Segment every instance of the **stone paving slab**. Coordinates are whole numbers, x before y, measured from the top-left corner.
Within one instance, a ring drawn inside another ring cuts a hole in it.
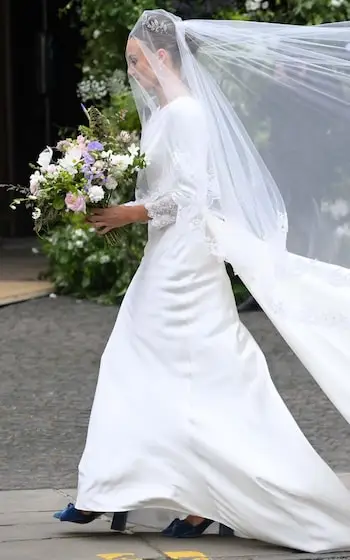
[[[83,526],[60,523],[51,517],[54,510],[65,505],[69,490],[46,490],[0,492],[0,560],[145,560],[227,560],[333,560],[350,559],[350,553],[332,553],[321,555],[312,555],[284,549],[263,543],[232,537],[220,537],[216,535],[206,535],[199,539],[178,540],[165,538],[149,530],[144,532],[143,527],[130,524],[126,535],[109,531],[110,519],[106,516],[88,525]],[[154,530],[162,518],[145,509],[142,513],[145,522]],[[348,485],[350,479],[347,475],[346,480]]]

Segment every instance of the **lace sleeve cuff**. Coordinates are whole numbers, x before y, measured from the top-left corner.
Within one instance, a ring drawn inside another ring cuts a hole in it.
[[[178,207],[176,203],[170,194],[161,197],[154,201],[148,202],[144,204],[151,222],[152,227],[159,229],[167,226],[171,224],[175,223],[177,215]]]

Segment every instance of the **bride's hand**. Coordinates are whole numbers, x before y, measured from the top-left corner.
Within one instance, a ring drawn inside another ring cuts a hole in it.
[[[92,227],[96,228],[98,234],[103,235],[114,229],[122,227],[136,222],[147,221],[147,212],[143,206],[135,206],[121,205],[119,206],[114,206],[106,208],[96,208],[92,209],[91,214],[87,217],[87,221]]]

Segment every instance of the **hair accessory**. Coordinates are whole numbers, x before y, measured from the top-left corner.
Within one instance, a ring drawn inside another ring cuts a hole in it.
[[[168,23],[164,21],[160,21],[152,15],[147,15],[145,14],[142,24],[145,28],[154,33],[167,34],[169,30],[169,25]]]

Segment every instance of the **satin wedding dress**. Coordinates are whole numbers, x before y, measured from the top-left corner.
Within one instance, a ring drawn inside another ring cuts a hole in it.
[[[179,197],[185,197],[196,185],[182,176],[172,190],[162,191],[166,184],[166,155],[162,137],[165,127],[172,125],[174,135],[183,119],[193,119],[192,158],[204,143],[200,108],[191,97],[180,97],[153,115],[143,134],[143,146],[152,162],[148,171],[148,197],[137,198],[137,202],[145,204],[152,219],[149,223],[149,238],[143,259],[124,299],[113,331],[103,354],[85,450],[80,464],[77,508],[92,511],[127,511],[145,508],[159,508],[200,515],[234,528],[236,535],[312,552],[350,547],[350,495],[338,478],[313,449],[298,427],[272,383],[264,356],[253,338],[239,320],[230,282],[224,266],[195,235],[174,223]],[[211,220],[221,220],[212,214]]]

